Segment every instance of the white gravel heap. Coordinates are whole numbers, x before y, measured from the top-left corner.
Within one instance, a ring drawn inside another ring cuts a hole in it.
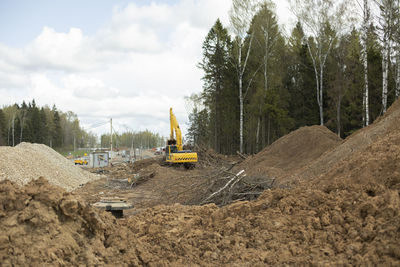
[[[81,185],[99,178],[101,177],[98,175],[92,174],[84,170],[77,166],[75,166],[73,162],[67,159],[51,148],[45,145],[41,144],[22,143],[14,147],[0,146],[0,180],[8,179],[20,185],[23,185],[42,176],[48,180],[51,184],[62,187],[68,191],[72,191]]]

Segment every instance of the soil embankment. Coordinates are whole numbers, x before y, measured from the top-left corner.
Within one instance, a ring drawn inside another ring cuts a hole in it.
[[[98,175],[91,174],[83,170],[48,146],[41,144],[22,143],[14,147],[0,146],[0,180],[8,179],[21,185],[27,184],[27,183],[40,177],[45,177],[51,184],[62,187],[68,191],[71,191],[88,182],[100,178]]]

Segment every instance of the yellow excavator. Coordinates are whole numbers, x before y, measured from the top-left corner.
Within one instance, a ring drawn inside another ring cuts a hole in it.
[[[171,107],[170,109],[170,125],[171,129],[170,138],[167,143],[165,150],[165,160],[167,163],[178,164],[182,164],[188,169],[193,168],[195,164],[198,160],[197,153],[190,150],[183,150],[182,140],[182,136],[180,128],[176,118]]]

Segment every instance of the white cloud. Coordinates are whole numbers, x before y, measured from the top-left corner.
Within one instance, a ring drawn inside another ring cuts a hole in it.
[[[112,117],[116,128],[123,130],[124,124],[135,130],[143,130],[147,129],[159,132],[166,136],[169,132],[169,108],[172,107],[185,133],[187,117],[183,97],[200,91],[202,72],[195,66],[201,58],[201,45],[207,33],[218,17],[226,24],[231,0],[182,0],[173,5],[151,3],[141,6],[133,4],[114,8],[112,19],[105,27],[98,29],[97,33],[89,36],[85,35],[80,28],[72,28],[66,32],[56,32],[51,25],[44,26],[42,32],[33,40],[20,49],[13,48],[0,44],[0,105],[32,100],[34,98],[39,105],[55,105],[61,110],[66,111],[70,110],[77,113],[83,125],[88,126],[95,123],[105,121]],[[103,130],[95,129],[99,133]]]
[[[111,98],[118,95],[119,91],[118,89],[106,86],[101,80],[93,78],[87,78],[81,75],[72,74],[62,78],[63,88],[69,88],[72,92],[73,96],[79,98],[85,98],[97,100],[107,98]]]
[[[93,43],[100,49],[123,52],[139,52],[137,53],[150,52],[148,53],[161,51],[163,47],[161,43],[158,39],[156,33],[149,29],[147,29],[138,24],[127,25],[119,26],[113,25],[100,31],[96,37],[96,42]]]
[[[29,67],[35,70],[40,69],[82,70],[85,69],[85,63],[81,58],[84,54],[85,47],[84,38],[80,29],[75,28],[71,28],[68,33],[57,33],[52,28],[44,27],[40,35],[31,43],[25,48],[25,52],[30,61]]]

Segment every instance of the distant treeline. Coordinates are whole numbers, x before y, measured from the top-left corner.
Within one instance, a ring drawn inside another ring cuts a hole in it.
[[[240,149],[240,120],[243,119],[243,153],[255,153],[282,136],[302,126],[323,124],[343,138],[360,128],[372,122],[386,110],[382,105],[382,80],[383,76],[382,65],[382,47],[377,27],[371,22],[367,28],[368,40],[366,48],[368,62],[368,86],[369,98],[365,97],[364,65],[362,61],[362,32],[355,28],[343,34],[335,33],[329,21],[319,27],[318,36],[307,35],[301,23],[298,23],[287,38],[278,25],[273,6],[265,3],[253,17],[249,28],[245,29],[245,36],[241,42],[240,36],[232,37],[219,19],[210,30],[203,44],[203,57],[199,65],[204,74],[203,78],[204,84],[202,93],[187,98],[194,108],[189,118],[190,122],[187,137],[192,143],[213,148],[218,152],[228,154],[234,153]],[[391,105],[398,96],[400,83],[396,83],[400,64],[395,65],[396,61],[390,61],[388,74],[387,106]],[[243,101],[243,117],[241,117],[241,97]],[[367,106],[369,114],[366,122],[365,111]]]
[[[20,105],[16,104],[8,106],[4,106],[0,111],[0,145],[14,146],[22,142],[40,143],[55,148],[73,148],[75,142],[75,147],[95,146],[97,139],[96,135],[84,131],[80,125],[77,115],[70,111],[65,113],[57,110],[55,105],[51,108],[47,106],[39,107],[36,104],[34,99],[27,104],[24,102]]]
[[[145,149],[158,147],[165,146],[166,142],[165,138],[156,133],[151,132],[147,130],[143,131],[135,132],[113,133],[113,147],[121,147],[130,148],[132,147]],[[110,147],[110,134],[102,134],[101,137],[101,147]]]
[[[45,144],[59,150],[72,150],[74,147],[79,148],[92,148],[97,147],[106,148],[110,148],[110,134],[105,134],[101,136],[99,144],[98,136],[90,132],[85,131],[80,125],[77,115],[70,111],[65,113],[57,110],[55,104],[51,109],[47,106],[39,107],[36,104],[34,99],[28,105],[24,102],[20,105],[16,104],[8,106],[4,106],[0,111],[0,145],[14,146],[22,142],[27,142]],[[151,148],[165,145],[164,138],[158,134],[147,131],[118,133],[113,133],[113,144],[114,148],[125,147],[129,148],[132,146],[136,148]]]

